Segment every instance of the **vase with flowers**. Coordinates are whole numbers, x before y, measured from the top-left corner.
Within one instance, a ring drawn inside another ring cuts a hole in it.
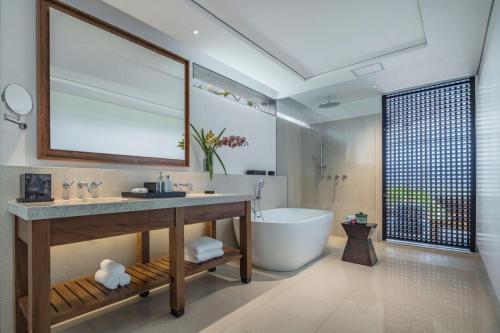
[[[233,149],[237,147],[247,146],[249,144],[245,137],[231,135],[223,137],[223,135],[226,130],[224,127],[217,135],[211,130],[205,131],[203,128],[198,131],[191,123],[190,125],[193,131],[192,135],[204,153],[204,171],[208,172],[210,183],[209,190],[205,191],[205,193],[214,193],[213,186],[214,164],[214,157],[220,164],[226,175],[227,175],[227,171],[223,161],[218,152],[219,149],[223,147],[228,147]]]

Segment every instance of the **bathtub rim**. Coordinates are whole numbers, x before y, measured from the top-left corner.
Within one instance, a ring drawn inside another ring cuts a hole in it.
[[[283,208],[276,208],[266,209],[262,210],[263,215],[264,215],[266,211],[277,210],[305,210],[312,211],[323,212],[324,214],[319,215],[305,219],[289,222],[291,221],[277,222],[269,221],[265,220],[261,221],[255,221],[254,218],[253,213],[252,211],[251,222],[254,223],[277,224],[283,225],[292,224],[300,224],[310,222],[313,220],[327,216],[331,216],[333,222],[334,215],[335,215],[333,211],[329,210],[322,209],[306,208],[290,208],[287,207]]]

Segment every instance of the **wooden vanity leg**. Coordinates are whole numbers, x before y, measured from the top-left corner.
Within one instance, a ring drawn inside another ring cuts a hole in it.
[[[150,235],[149,231],[145,231],[147,232],[142,232],[137,234],[136,250],[137,262],[140,263],[144,264],[150,262]],[[143,293],[138,296],[145,297],[149,296],[149,291],[147,291]]]
[[[170,302],[171,312],[175,317],[179,317],[184,314],[185,300],[185,287],[184,256],[184,207],[179,208],[175,208],[175,226],[170,228],[169,229],[169,254],[170,274],[171,280],[169,294],[170,292]]]
[[[213,221],[208,222],[207,229],[207,235],[215,239],[217,238],[216,229],[216,225],[217,221],[215,220],[211,220]],[[208,270],[210,272],[214,272],[216,271],[216,267],[215,267]]]
[[[251,282],[252,268],[252,243],[251,220],[251,202],[247,201],[245,205],[245,215],[240,217],[240,250],[243,256],[240,261],[240,273],[242,283],[247,283]]]
[[[28,333],[50,333],[51,328],[50,313],[51,306],[50,302],[51,298],[50,265],[50,220],[39,220],[30,222],[30,227],[28,233],[28,315]]]
[[[19,298],[28,295],[28,248],[26,243],[24,243],[20,237],[20,223],[28,223],[24,221],[20,221],[16,216],[15,231],[15,254],[14,252],[15,260],[15,277],[14,275],[15,286],[15,333],[24,333],[28,331],[27,321],[21,310],[19,303]]]

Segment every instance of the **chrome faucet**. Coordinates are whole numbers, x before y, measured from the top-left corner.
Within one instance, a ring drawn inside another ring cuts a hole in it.
[[[94,181],[89,183],[87,189],[88,187],[88,192],[92,194],[94,190],[100,187],[103,183],[103,181]]]
[[[263,189],[265,182],[262,178],[258,180],[255,190],[255,195],[252,206],[252,210],[255,218],[259,218],[262,217],[262,213],[260,205],[260,201],[262,198],[262,187]],[[260,213],[260,215],[257,215],[257,208]]]
[[[98,188],[104,183],[101,181],[95,181],[89,182],[79,181],[77,185],[80,190],[81,190],[84,188],[86,188],[89,194],[90,193],[95,199],[98,195]]]
[[[71,196],[71,187],[73,186],[74,182],[75,181],[68,182],[70,181],[65,180],[62,185],[63,189],[62,193],[62,197],[64,200],[68,200]]]

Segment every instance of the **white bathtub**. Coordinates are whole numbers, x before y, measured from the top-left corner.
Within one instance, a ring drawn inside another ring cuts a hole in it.
[[[254,219],[252,214],[253,264],[264,269],[279,271],[291,271],[299,268],[321,255],[332,229],[333,217],[333,212],[324,210],[293,208],[262,210],[263,218]],[[235,218],[233,223],[236,237],[239,244],[239,220]]]

